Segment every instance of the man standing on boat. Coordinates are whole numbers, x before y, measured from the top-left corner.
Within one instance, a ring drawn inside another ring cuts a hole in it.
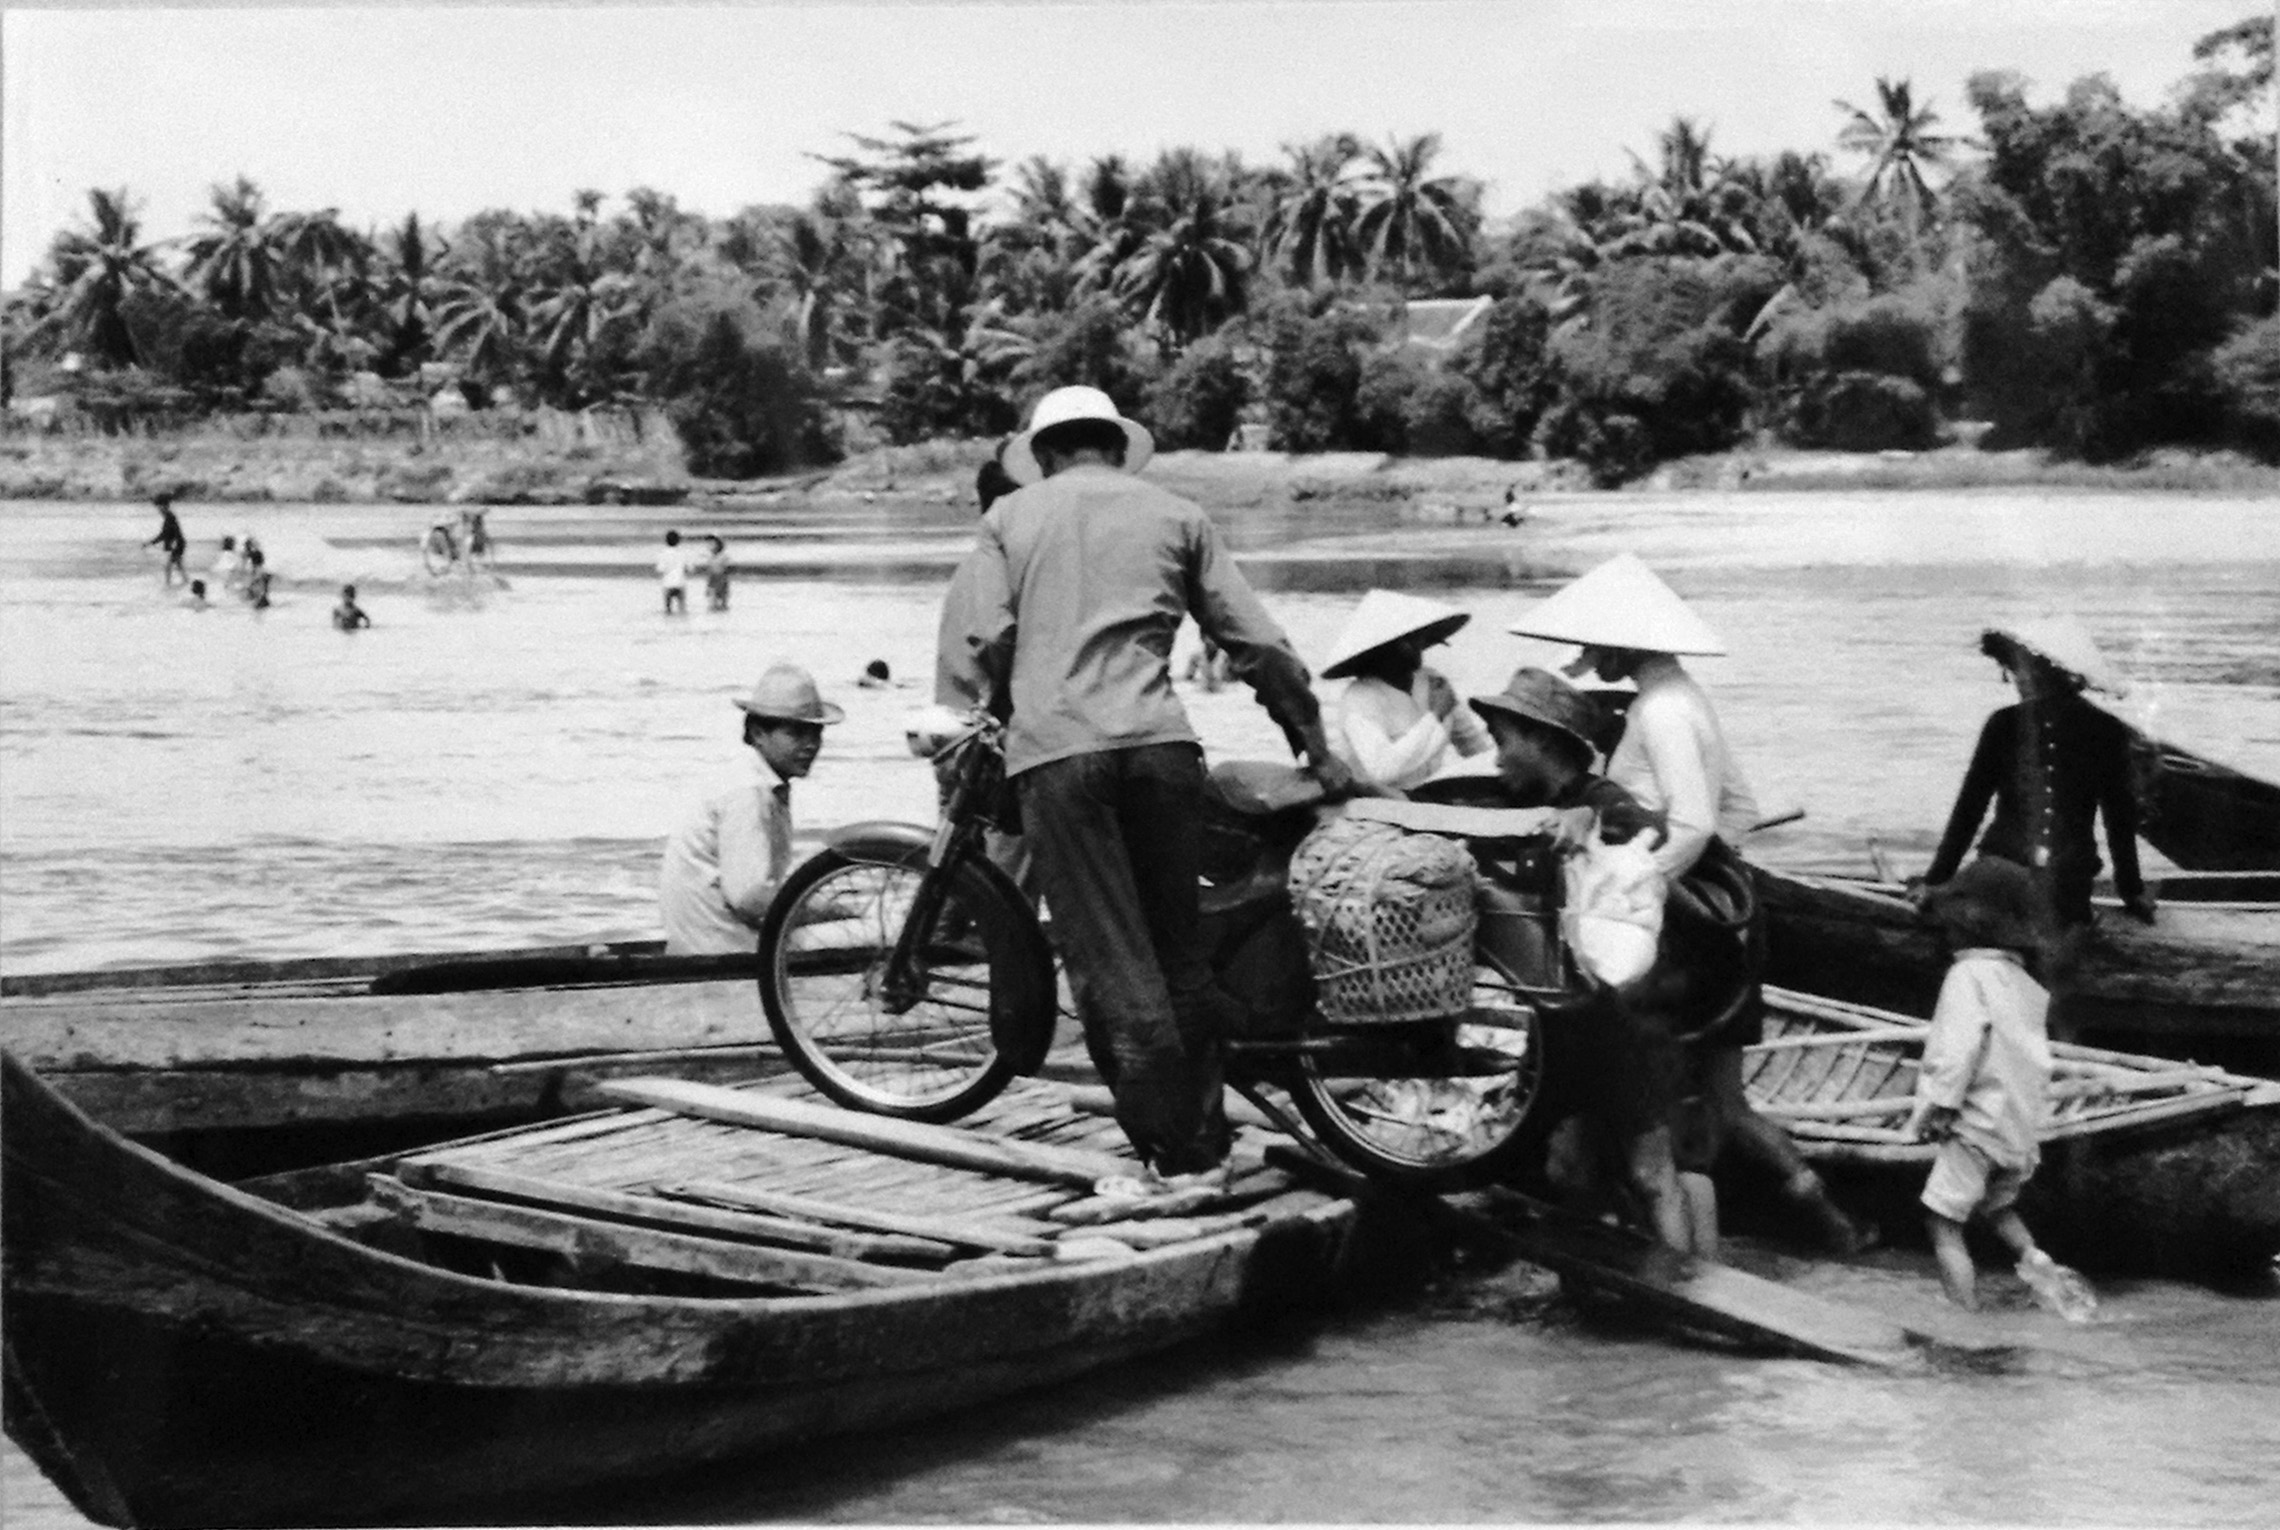
[[[792,862],[791,782],[808,774],[820,749],[824,727],[843,721],[843,710],[821,699],[811,674],[794,664],[778,663],[763,673],[749,698],[735,702],[744,713],[742,741],[754,751],[760,779],[708,798],[667,840],[660,880],[660,901],[668,954],[751,954],[757,950],[759,925]]]
[[[948,706],[1010,708],[1005,759],[1093,1058],[1115,1095],[1118,1123],[1156,1177],[1193,1174],[1219,1167],[1228,1150],[1218,1046],[1230,1002],[1215,983],[1201,940],[1198,892],[1204,773],[1198,741],[1172,686],[1170,650],[1185,615],[1219,645],[1326,789],[1346,790],[1351,775],[1330,751],[1305,666],[1227,554],[1201,508],[1133,477],[1153,453],[1152,437],[1096,388],[1066,387],[1045,395],[1004,456],[1019,489],[993,506],[945,604],[938,652],[937,699]]]

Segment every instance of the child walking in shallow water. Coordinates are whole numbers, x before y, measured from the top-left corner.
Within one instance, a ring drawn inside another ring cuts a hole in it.
[[[2082,1279],[2043,1254],[2014,1207],[2037,1166],[2053,1061],[2045,1029],[2050,994],[2028,971],[2025,956],[2038,942],[2040,901],[2028,870],[2002,858],[1985,856],[1924,897],[1923,914],[1942,931],[1952,955],[1924,1046],[1909,1127],[1912,1136],[1941,1144],[1921,1198],[1944,1292],[1966,1310],[1978,1308],[1974,1263],[1965,1242],[1966,1223],[1979,1215],[2018,1260],[2018,1272],[2043,1304],[2078,1322],[2095,1308],[2095,1299]]]
[[[731,571],[724,541],[718,536],[710,536],[708,540],[709,551],[704,566],[705,584],[708,610],[716,612],[726,612],[729,608]]]

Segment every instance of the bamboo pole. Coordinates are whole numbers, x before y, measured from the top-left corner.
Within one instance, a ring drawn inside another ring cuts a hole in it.
[[[612,1082],[599,1088],[607,1096],[737,1125],[834,1142],[874,1152],[990,1174],[1089,1188],[1102,1178],[1132,1171],[1130,1160],[1010,1142],[959,1129],[858,1114],[787,1099],[773,1099],[750,1092],[669,1079],[637,1079]]]
[[[1054,1245],[1047,1239],[985,1224],[976,1219],[890,1213],[876,1209],[710,1181],[696,1181],[660,1188],[663,1194],[883,1233],[897,1234],[961,1246],[1029,1256],[1051,1254]]]

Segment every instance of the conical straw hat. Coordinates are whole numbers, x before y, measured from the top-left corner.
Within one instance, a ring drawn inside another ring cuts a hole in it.
[[[1401,638],[1414,635],[1422,648],[1442,642],[1469,622],[1470,615],[1437,602],[1382,589],[1370,589],[1348,621],[1321,670],[1322,678],[1336,678],[1353,673],[1355,662],[1377,648]]]
[[[1596,567],[1541,602],[1508,628],[1512,633],[1585,646],[1627,649],[1677,655],[1723,655],[1727,650],[1716,634],[1656,575],[1634,554],[1624,553]]]
[[[2127,682],[2111,664],[2082,623],[2070,614],[1990,625],[1982,635],[1982,648],[1987,648],[1991,639],[2007,640],[2084,684],[2118,699],[2127,696]]]

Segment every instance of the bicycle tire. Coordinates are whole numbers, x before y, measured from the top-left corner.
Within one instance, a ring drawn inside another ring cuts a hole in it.
[[[421,537],[420,550],[423,565],[430,576],[439,577],[450,571],[458,560],[456,549],[448,534],[437,528],[431,528]]]
[[[1456,1041],[1464,1047],[1510,1055],[1510,1070],[1470,1077],[1370,1078],[1324,1074],[1310,1054],[1300,1054],[1291,1092],[1303,1118],[1330,1151],[1374,1179],[1435,1191],[1464,1189],[1499,1180],[1547,1140],[1554,1113],[1548,1101],[1545,1017],[1492,958],[1478,955],[1473,996],[1474,1013],[1495,1012],[1497,1024],[1456,1022]],[[1318,1011],[1310,1013],[1307,1029],[1317,1035],[1325,1028]]]
[[[1056,1017],[1052,962],[1026,901],[984,867],[970,862],[953,867],[950,894],[928,947],[925,995],[899,1014],[890,1010],[879,993],[883,975],[926,865],[923,851],[896,856],[857,855],[826,848],[788,876],[762,924],[759,989],[771,1031],[794,1067],[821,1093],[848,1108],[915,1121],[945,1122],[964,1116],[996,1096],[1020,1069],[1042,1055]]]

